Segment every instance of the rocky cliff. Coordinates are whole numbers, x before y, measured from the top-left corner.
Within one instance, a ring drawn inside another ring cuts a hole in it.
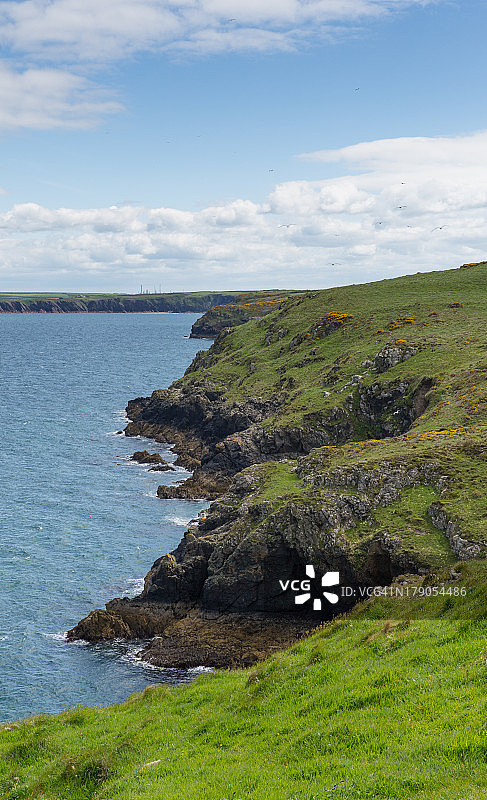
[[[205,312],[213,306],[231,301],[234,297],[233,293],[176,293],[163,295],[107,296],[55,297],[12,295],[4,299],[0,295],[0,313],[95,313],[99,312],[110,313],[153,312]]]
[[[264,316],[280,307],[288,297],[298,293],[294,291],[265,291],[242,294],[236,297],[230,302],[214,306],[192,325],[190,338],[216,338],[226,328],[246,323],[252,319]]]
[[[250,663],[267,649],[282,646],[321,620],[347,610],[367,587],[425,578],[459,560],[484,559],[487,545],[483,521],[487,511],[481,487],[486,476],[487,365],[483,353],[487,322],[483,297],[487,267],[481,265],[467,274],[455,270],[293,297],[270,314],[221,333],[210,350],[197,355],[185,376],[168,389],[129,402],[127,436],[142,434],[175,446],[180,463],[194,470],[193,477],[176,487],[160,486],[159,497],[205,497],[213,500],[208,511],[191,525],[176,550],[159,558],[148,572],[143,593],[134,600],[115,600],[86,618],[70,634],[71,638],[158,637],[143,655],[157,664]],[[322,583],[339,573],[340,588],[333,602],[325,598]]]

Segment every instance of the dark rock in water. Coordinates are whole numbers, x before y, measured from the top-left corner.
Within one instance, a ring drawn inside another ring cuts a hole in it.
[[[94,643],[117,638],[136,639],[155,637],[140,653],[140,658],[154,665],[181,668],[190,668],[199,666],[216,667],[239,667],[251,665],[277,650],[287,647],[311,631],[317,622],[292,614],[259,614],[247,615],[229,614],[224,616],[201,612],[187,605],[170,607],[148,601],[117,599],[107,604],[107,610],[95,610],[68,633],[68,640],[73,641],[81,639]]]
[[[128,625],[117,615],[105,610],[97,609],[93,611],[76,626],[67,633],[68,640],[73,640],[80,639],[92,642],[107,640],[112,640],[118,638],[132,638],[132,632]]]
[[[161,634],[174,619],[178,617],[178,611],[174,608],[136,599],[118,598],[107,603],[106,610],[96,609],[69,631],[67,635],[68,640],[72,641],[80,639],[91,642],[121,638],[129,639],[146,638]],[[188,611],[186,605],[179,613],[179,617]]]
[[[159,667],[193,668],[202,665],[215,668],[228,667],[246,667],[262,660],[273,652],[289,646],[312,631],[313,623],[292,615],[246,615],[228,614],[222,619],[220,615],[216,618],[192,612],[185,617],[171,624],[162,635],[154,638],[139,654],[142,660]]]
[[[174,471],[174,467],[170,464],[167,462],[162,463],[164,464],[159,464],[150,468],[149,471],[155,471],[159,472],[166,471]]]
[[[131,457],[130,459],[142,464],[160,464],[167,465],[168,468],[170,468],[167,462],[163,459],[159,453],[150,453],[146,450],[142,451],[136,451]]]

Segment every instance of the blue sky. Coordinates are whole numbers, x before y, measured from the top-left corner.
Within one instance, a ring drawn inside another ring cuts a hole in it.
[[[115,0],[19,0],[0,4],[0,129],[2,153],[0,163],[0,291],[55,290],[133,291],[141,285],[172,290],[209,288],[320,287],[443,268],[487,257],[487,111],[482,53],[487,19],[486,3],[475,0],[339,0]]]

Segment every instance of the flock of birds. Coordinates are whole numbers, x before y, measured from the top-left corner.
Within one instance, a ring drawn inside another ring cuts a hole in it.
[[[297,227],[297,223],[281,223],[276,227],[281,228],[289,229],[293,227]],[[440,231],[448,228],[448,225],[440,225],[433,228],[430,232]],[[396,210],[405,210],[408,206],[404,204],[395,207]],[[383,220],[376,220],[374,224],[377,227],[385,224]],[[238,22],[237,18],[229,18],[224,21],[230,23]],[[271,174],[277,171],[273,168],[269,168],[267,172]],[[360,92],[360,86],[354,88],[354,92]],[[166,140],[166,144],[172,144],[174,140]],[[333,262],[330,266],[335,266],[339,264],[339,262]],[[406,185],[406,181],[402,181],[400,185]],[[340,234],[332,234],[336,237],[340,237]],[[412,225],[407,225],[407,228],[412,228]],[[201,138],[200,134],[195,138]]]

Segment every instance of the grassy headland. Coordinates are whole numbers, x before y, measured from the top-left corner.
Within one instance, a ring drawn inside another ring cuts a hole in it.
[[[104,312],[119,313],[142,312],[205,312],[217,305],[235,303],[257,301],[269,294],[273,298],[277,298],[281,293],[285,298],[286,294],[278,291],[241,293],[236,291],[222,292],[202,292],[183,292],[143,294],[61,293],[0,293],[0,312],[21,313],[69,313]]]
[[[216,338],[224,328],[231,327],[245,323],[252,319],[261,317],[282,306],[285,300],[301,292],[295,291],[270,290],[259,292],[253,292],[239,295],[231,302],[213,307],[192,325],[191,338]]]
[[[487,680],[487,563],[485,559],[487,407],[487,262],[465,269],[410,276],[383,282],[310,293],[289,299],[280,308],[223,334],[168,393],[154,393],[153,406],[190,397],[221,399],[220,418],[239,419],[251,397],[262,416],[217,442],[202,439],[210,465],[225,453],[226,464],[245,465],[231,486],[248,486],[244,497],[233,490],[218,500],[209,516],[229,521],[220,546],[240,549],[250,540],[263,551],[281,534],[287,513],[294,519],[338,519],[335,529],[322,526],[296,548],[312,543],[317,560],[331,533],[356,571],[366,570],[374,545],[384,541],[410,565],[411,575],[393,575],[396,585],[410,587],[410,598],[381,596],[357,605],[350,613],[322,625],[308,637],[250,669],[216,672],[182,688],[153,687],[110,709],[76,708],[54,718],[44,716],[4,726],[0,732],[0,794],[8,799],[125,800],[325,800],[487,800],[487,736],[485,718]],[[259,463],[245,463],[257,440],[276,444]],[[283,449],[292,432],[295,445],[327,438],[329,443],[297,453]]]

